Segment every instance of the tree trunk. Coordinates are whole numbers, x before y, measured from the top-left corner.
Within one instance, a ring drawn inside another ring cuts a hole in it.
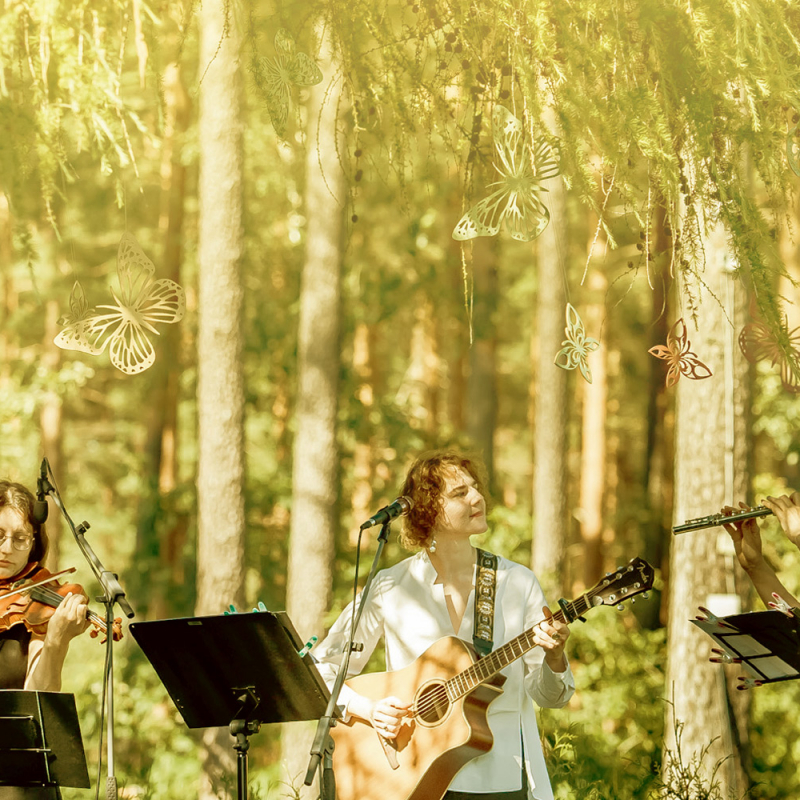
[[[230,603],[243,607],[244,547],[244,466],[242,346],[241,320],[243,296],[240,271],[243,246],[242,213],[242,84],[240,61],[242,37],[237,0],[205,0],[200,9],[200,82],[198,140],[200,146],[198,276],[198,465],[197,487],[198,533],[197,615],[218,614]],[[223,798],[235,781],[236,770],[231,737],[225,728],[205,730],[201,755],[203,767],[200,799]]]
[[[606,458],[606,433],[605,428],[608,387],[607,383],[605,342],[601,341],[599,347],[590,357],[592,383],[583,382],[582,446],[580,487],[581,533],[583,544],[583,569],[581,577],[581,586],[575,589],[582,591],[594,585],[604,573],[603,551],[605,476],[607,471]],[[586,308],[582,317],[587,335],[596,339],[605,316],[605,295],[607,288],[607,281],[603,272],[596,270],[590,274],[588,287],[592,295],[592,300]]]
[[[47,457],[52,471],[63,489],[66,483],[63,460],[62,433],[62,401],[57,392],[49,391],[44,394],[40,410],[41,447],[43,455]],[[60,362],[61,352],[53,341],[59,329],[58,324],[59,313],[58,302],[53,299],[45,302],[45,329],[41,361],[42,366],[53,373],[57,372]],[[59,570],[63,524],[62,515],[53,507],[47,521],[47,531],[49,546],[46,565],[54,573]],[[49,249],[55,259],[57,247],[48,235]]]
[[[534,423],[534,469],[533,482],[534,522],[531,565],[550,592],[561,592],[562,569],[566,548],[567,523],[566,475],[567,372],[553,364],[564,338],[565,316],[566,193],[561,177],[542,182],[549,192],[550,223],[537,241],[539,275],[537,300],[538,354],[536,369],[536,393]]]
[[[473,325],[474,338],[469,355],[470,370],[467,386],[467,432],[473,447],[482,457],[487,469],[490,490],[494,488],[494,438],[497,414],[496,359],[497,338],[495,328],[495,315],[497,303],[497,239],[477,238],[473,246],[474,300]]]
[[[162,354],[153,367],[153,400],[145,447],[150,485],[137,528],[137,539],[141,540],[146,549],[139,551],[158,553],[158,563],[163,573],[162,582],[143,595],[152,598],[151,613],[154,618],[162,618],[175,612],[169,601],[171,586],[184,582],[183,553],[188,520],[173,509],[169,515],[174,521],[165,529],[164,520],[178,482],[178,415],[181,326],[170,326],[162,332]],[[163,275],[179,283],[181,278],[182,248],[186,170],[181,158],[183,137],[190,121],[190,105],[179,64],[173,63],[164,72],[165,124],[161,162],[161,205],[159,231],[163,239]]]
[[[313,634],[323,638],[324,616],[330,605],[337,524],[339,483],[336,429],[340,359],[341,242],[347,189],[338,154],[343,152],[340,94],[341,84],[325,81],[309,90],[308,111],[306,200],[308,222],[306,256],[301,283],[298,356],[297,430],[293,447],[292,509],[287,586],[287,611],[304,641]],[[282,740],[283,760],[289,774],[284,778],[298,790],[302,786],[314,727],[295,724],[285,727]],[[325,26],[319,63],[324,76],[335,76],[337,59],[328,30]],[[310,790],[302,789],[303,796],[310,796]]]
[[[357,538],[356,526],[369,517],[372,512],[374,459],[374,443],[363,435],[356,438],[353,456],[353,487],[351,503],[353,525],[351,525],[351,545],[355,546]],[[359,381],[357,396],[363,408],[363,416],[369,420],[374,405],[375,393],[373,369],[373,341],[376,328],[362,321],[356,325],[353,343],[353,370]],[[365,432],[373,430],[369,423],[360,429]]]
[[[733,736],[730,704],[724,669],[708,662],[712,641],[688,622],[697,614],[698,606],[713,607],[708,595],[725,593],[732,584],[730,560],[718,544],[726,541],[727,535],[718,529],[675,536],[672,543],[669,609],[667,699],[673,703],[667,714],[665,750],[676,756],[675,725],[682,726],[680,745],[681,760],[685,764],[708,748],[699,772],[708,780],[716,765],[726,758],[716,775],[725,798],[729,791],[740,797],[745,787],[739,785],[741,758]],[[733,391],[735,334],[717,300],[707,295],[698,316],[699,331],[686,319],[692,351],[715,372],[712,378],[696,381],[682,377],[677,385],[674,523],[713,513],[733,500],[735,413]],[[719,224],[705,242],[706,265],[703,280],[717,299],[727,297],[732,276],[726,265],[727,255],[724,229]]]

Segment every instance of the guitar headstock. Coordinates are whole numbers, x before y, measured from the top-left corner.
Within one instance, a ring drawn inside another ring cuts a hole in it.
[[[642,559],[637,557],[631,560],[627,565],[609,573],[587,593],[592,606],[606,605],[615,606],[630,598],[647,591],[653,587],[654,575],[654,570],[652,566]]]

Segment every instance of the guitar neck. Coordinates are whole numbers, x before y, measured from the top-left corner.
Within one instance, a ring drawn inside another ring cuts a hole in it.
[[[454,676],[445,683],[449,700],[454,701],[464,696],[481,684],[485,682],[507,666],[535,647],[534,634],[540,623],[537,624],[479,660],[465,670]],[[553,614],[553,619],[563,622],[569,622],[587,612],[592,607],[588,593],[571,602],[567,602],[568,613],[566,616],[563,609]]]

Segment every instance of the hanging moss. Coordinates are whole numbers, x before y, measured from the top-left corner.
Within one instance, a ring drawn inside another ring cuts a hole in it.
[[[652,198],[658,198],[674,236],[670,264],[685,278],[680,285],[691,314],[703,300],[704,235],[716,220],[724,221],[741,275],[754,292],[760,313],[788,355],[789,342],[775,289],[776,275],[785,273],[770,234],[781,223],[797,183],[787,158],[787,137],[800,102],[800,7],[761,0],[579,0],[382,0],[332,0],[314,4],[316,13],[329,16],[342,57],[342,73],[353,97],[352,116],[360,147],[374,154],[372,165],[388,181],[393,174],[401,184],[416,146],[432,137],[445,145],[464,179],[465,192],[472,191],[469,164],[490,154],[488,126],[482,126],[476,142],[474,119],[490,119],[492,106],[501,102],[523,119],[531,136],[559,137],[564,182],[605,221],[599,202],[601,182],[613,176],[615,196],[645,231],[654,211]],[[545,110],[554,109],[559,130],[547,130]]]

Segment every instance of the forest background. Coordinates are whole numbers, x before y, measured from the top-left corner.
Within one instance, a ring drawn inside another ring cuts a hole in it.
[[[798,796],[797,686],[790,682],[737,692],[740,669],[709,664],[711,642],[689,624],[701,604],[753,605],[752,593],[717,528],[672,539],[671,526],[731,503],[800,488],[797,383],[797,126],[800,109],[800,9],[782,0],[508,0],[203,1],[3,0],[0,4],[0,473],[32,486],[41,457],[47,455],[72,518],[91,522],[88,539],[120,578],[139,620],[266,607],[288,610],[302,636],[321,635],[349,598],[358,524],[396,495],[407,464],[420,450],[453,445],[481,452],[489,467],[494,504],[489,532],[478,544],[534,567],[552,600],[579,594],[637,554],[657,567],[657,592],[620,614],[601,608],[573,630],[569,652],[579,691],[566,709],[539,715],[557,798],[729,797],[790,798]],[[154,798],[231,796],[236,783],[228,730],[189,731],[130,635],[116,648],[116,770],[123,797]],[[60,350],[53,339],[75,313],[73,285],[79,281],[91,305],[114,302],[117,243],[128,231],[164,277],[185,287],[187,313],[177,325],[157,325],[154,366],[126,375],[101,355]],[[548,207],[529,202],[526,219],[549,222],[542,235],[513,237],[507,221],[497,235],[456,243],[452,230],[498,179],[493,113],[500,104],[516,116],[532,149],[514,151],[534,172],[521,187]],[[266,726],[252,741],[253,797],[279,797],[299,789],[311,738],[307,725]],[[102,648],[84,636],[72,646],[63,686],[77,697],[90,765],[97,765]],[[696,356],[714,375],[665,386],[668,364],[649,355],[681,317]],[[567,302],[600,346],[584,353],[592,382],[553,363],[564,342]],[[50,567],[76,566],[92,597],[98,590],[52,508]],[[764,524],[767,555],[796,592],[800,561],[769,518]],[[747,323],[761,344],[757,366],[745,360],[736,340]],[[534,142],[558,152],[561,177],[543,176]],[[393,535],[383,565],[405,557]]]

